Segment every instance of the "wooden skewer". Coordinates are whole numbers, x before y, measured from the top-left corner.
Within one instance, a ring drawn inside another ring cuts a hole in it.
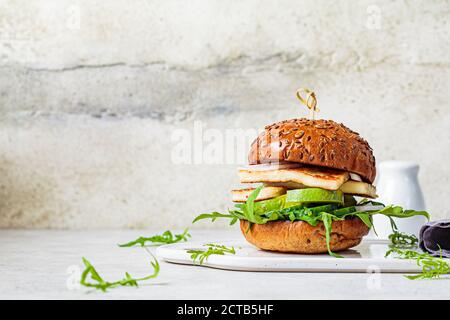
[[[310,118],[313,120],[315,119],[315,112],[319,112],[320,111],[317,107],[317,100],[315,94],[312,90],[305,88],[300,88],[296,91],[296,95],[300,102],[304,105],[309,109]],[[305,96],[301,95],[305,93]]]

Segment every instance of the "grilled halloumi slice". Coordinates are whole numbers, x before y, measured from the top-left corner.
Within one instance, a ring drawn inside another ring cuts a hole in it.
[[[373,185],[363,182],[350,180],[346,182],[341,186],[340,190],[345,194],[349,194],[361,196],[371,198],[377,198],[376,189]]]
[[[253,171],[249,168],[243,169],[239,169],[238,173],[241,183],[255,183],[259,182],[266,183],[295,183],[302,187],[316,187],[331,190],[338,190],[349,178],[349,173],[345,172],[328,169],[318,169],[307,167],[303,167],[299,168],[261,171]]]
[[[255,201],[260,201],[269,199],[277,197],[286,193],[286,189],[282,187],[264,187],[260,192],[257,197]],[[255,189],[253,188],[246,188],[248,189],[233,190],[231,191],[232,195],[232,201],[235,202],[246,202],[249,196]]]

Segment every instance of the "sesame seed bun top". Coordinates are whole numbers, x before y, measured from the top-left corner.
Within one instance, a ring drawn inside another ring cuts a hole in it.
[[[257,164],[284,161],[300,163],[307,165],[320,166],[356,173],[362,177],[366,182],[373,183],[376,174],[375,161],[371,147],[359,134],[346,127],[331,120],[311,120],[303,118],[286,120],[266,126],[264,131],[252,143],[248,158],[250,164]]]

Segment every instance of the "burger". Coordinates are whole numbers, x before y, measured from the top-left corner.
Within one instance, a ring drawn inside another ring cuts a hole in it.
[[[263,250],[304,254],[313,254],[328,253],[335,256],[340,256],[335,253],[357,246],[373,226],[372,219],[375,214],[382,214],[391,219],[393,229],[397,230],[393,218],[406,218],[418,215],[429,216],[425,211],[404,210],[398,206],[387,206],[373,200],[377,198],[376,189],[373,184],[376,174],[375,159],[371,147],[360,135],[343,125],[330,120],[318,120],[302,118],[282,121],[266,126],[251,145],[248,157],[248,165],[237,169],[241,184],[250,184],[245,188],[232,190],[231,194],[235,207],[226,213],[215,212],[202,214],[195,218],[194,222],[205,219],[229,218],[231,226],[239,221],[241,231],[248,242]]]

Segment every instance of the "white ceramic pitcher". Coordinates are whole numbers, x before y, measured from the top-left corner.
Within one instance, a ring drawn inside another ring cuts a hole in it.
[[[398,205],[404,207],[402,209],[425,210],[425,204],[423,195],[419,184],[418,177],[419,165],[415,163],[406,161],[396,161],[384,161],[379,164],[377,178],[375,183],[379,197],[375,200],[387,205]],[[427,220],[421,216],[415,216],[410,218],[394,218],[399,231],[418,236],[420,228]],[[388,218],[381,215],[374,215],[374,226],[379,238],[385,239],[393,232]]]

